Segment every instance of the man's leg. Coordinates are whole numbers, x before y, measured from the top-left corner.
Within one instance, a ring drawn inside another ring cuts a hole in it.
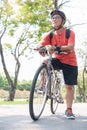
[[[64,86],[66,87],[66,104],[67,108],[65,113],[67,118],[70,119],[75,119],[75,117],[72,111],[72,107],[74,96],[74,86],[72,85],[68,85]]]
[[[41,80],[40,78],[41,82],[38,89],[39,90],[43,91],[44,88],[46,83],[46,72],[43,70],[40,76]]]
[[[65,99],[66,97],[66,102],[67,108],[72,108],[73,101],[74,97],[74,86],[72,85],[67,85],[65,86],[66,90],[66,94]]]

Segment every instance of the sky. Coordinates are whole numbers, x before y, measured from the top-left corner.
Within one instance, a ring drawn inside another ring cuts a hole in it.
[[[64,6],[63,10],[66,14],[67,18],[69,18],[72,24],[72,25],[77,24],[86,23],[86,24],[82,25],[80,25],[74,26],[74,30],[76,35],[76,40],[84,39],[83,38],[83,36],[87,36],[84,34],[87,34],[86,32],[87,32],[87,12],[86,0],[70,0],[70,2],[68,2],[66,7]]]
[[[71,25],[85,23],[87,23],[87,4],[86,6],[87,0],[70,0],[70,2],[68,2],[64,7],[63,5],[62,11],[64,11],[66,15],[67,19],[70,19]],[[25,59],[25,58],[23,59],[19,75],[19,80],[24,80],[22,79],[27,80],[32,79],[33,75],[34,77],[35,72],[40,64],[41,64],[42,59],[36,51],[35,53],[35,58],[34,58],[30,60]],[[76,37],[76,47],[79,48],[84,40],[85,38],[86,40],[87,30],[87,24],[85,24],[81,25],[73,26],[73,29],[75,33]],[[13,59],[12,58],[10,55],[9,58],[6,59],[6,60],[8,64],[7,65],[10,72],[11,69],[11,72],[9,73],[13,74],[14,72],[14,67],[15,66],[11,65],[15,63],[11,63],[9,62]],[[2,70],[2,66],[1,64],[0,71],[1,72]],[[9,41],[9,39],[5,39],[5,41]]]

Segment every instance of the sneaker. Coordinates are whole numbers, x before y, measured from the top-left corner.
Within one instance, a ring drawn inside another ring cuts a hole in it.
[[[72,112],[72,108],[67,108],[66,112],[65,110],[65,115],[67,119],[75,119],[75,116]]]

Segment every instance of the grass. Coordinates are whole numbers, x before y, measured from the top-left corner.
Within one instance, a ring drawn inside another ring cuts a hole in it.
[[[28,104],[28,103],[27,99],[14,99],[14,101],[7,101],[3,99],[0,99],[0,105],[17,105],[24,104]]]

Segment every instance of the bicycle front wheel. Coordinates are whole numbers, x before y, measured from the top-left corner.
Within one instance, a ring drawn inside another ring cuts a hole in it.
[[[33,120],[38,120],[42,113],[44,109],[47,99],[47,85],[48,75],[47,68],[45,64],[42,64],[38,69],[36,73],[32,82],[31,91],[30,90],[29,105],[29,109],[30,115]],[[40,90],[41,89],[43,90]]]

